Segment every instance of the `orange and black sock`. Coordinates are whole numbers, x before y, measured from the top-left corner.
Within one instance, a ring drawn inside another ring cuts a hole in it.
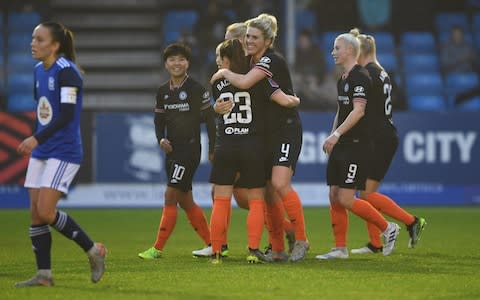
[[[373,246],[377,248],[381,248],[382,246],[382,242],[380,237],[381,231],[377,226],[372,223],[368,222],[366,222],[368,232],[370,243]]]
[[[265,221],[265,204],[264,200],[258,199],[249,200],[249,210],[247,218],[248,245],[249,248],[254,249],[258,249],[260,244],[263,228]]]
[[[372,223],[379,228],[382,232],[386,230],[388,226],[388,223],[382,215],[368,202],[362,199],[356,198],[353,203],[351,210],[353,213],[365,220]]]
[[[410,225],[415,221],[415,217],[407,212],[395,203],[395,201],[389,197],[383,194],[376,192],[369,194],[366,200],[373,206],[380,211],[385,214],[399,221],[400,221],[406,225]]]
[[[158,250],[162,250],[168,239],[174,229],[176,224],[177,214],[177,205],[165,205],[163,209],[162,215],[157,234],[157,238],[155,242],[154,247]]]
[[[211,216],[210,225],[210,237],[212,248],[214,253],[220,253],[221,251],[222,245],[226,239],[226,233],[228,229],[228,216],[231,203],[230,199],[226,197],[215,197]]]
[[[285,210],[281,201],[276,202],[271,204],[270,203],[266,205],[267,216],[269,225],[267,228],[269,231],[269,241],[272,246],[272,250],[276,252],[284,251],[285,248],[283,234],[283,223],[285,219]]]
[[[201,208],[195,204],[193,204],[193,205],[189,210],[185,212],[190,223],[194,229],[206,245],[210,244],[210,232],[206,218]]]
[[[336,202],[332,202],[330,208],[330,213],[332,229],[334,237],[336,247],[346,247],[347,243],[347,234],[349,221],[348,210],[341,205],[340,203]]]
[[[285,209],[295,229],[295,234],[296,240],[306,241],[307,239],[305,229],[305,224],[302,204],[300,199],[297,193],[292,189],[283,197],[282,196],[282,201]]]

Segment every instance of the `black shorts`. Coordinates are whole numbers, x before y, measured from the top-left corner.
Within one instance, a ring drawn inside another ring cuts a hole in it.
[[[337,143],[334,147],[327,164],[327,185],[332,186],[333,184],[342,188],[358,190],[364,190],[368,171],[368,160],[369,152],[371,152],[371,147],[370,143],[353,142],[349,143]]]
[[[210,182],[214,184],[223,185],[233,185],[240,188],[260,188],[265,186],[264,162],[262,153],[264,152],[263,147],[263,143],[257,142],[255,143],[242,143],[231,145],[224,145],[215,148],[213,164],[210,177]],[[240,177],[236,181],[238,173]]]
[[[167,178],[168,182],[167,185],[185,192],[192,190],[192,185],[193,177],[198,167],[200,160],[200,148],[189,146],[191,147],[185,146],[180,147],[176,146],[172,152],[166,155],[166,166]]]
[[[272,169],[275,166],[283,166],[291,168],[295,172],[296,165],[301,151],[303,135],[301,123],[293,123],[283,127],[278,131],[272,133],[267,136],[267,146],[265,158],[265,170],[268,181],[271,179]]]
[[[393,137],[388,139],[379,140],[373,141],[373,153],[369,157],[370,161],[369,163],[368,178],[379,182],[382,181],[388,170],[394,157],[396,151],[399,143],[398,135]]]

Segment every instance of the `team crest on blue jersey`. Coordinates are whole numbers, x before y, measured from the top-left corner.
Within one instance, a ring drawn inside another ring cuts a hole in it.
[[[344,92],[348,92],[349,88],[349,84],[347,82],[344,86]]]
[[[183,101],[184,100],[187,98],[187,93],[185,91],[181,91],[179,94],[179,99]]]
[[[48,124],[52,119],[53,112],[52,111],[52,107],[50,103],[46,97],[42,96],[39,100],[38,102],[37,111],[37,118],[39,123],[44,126]]]
[[[49,77],[48,80],[48,89],[51,91],[55,90],[55,81],[53,77]]]

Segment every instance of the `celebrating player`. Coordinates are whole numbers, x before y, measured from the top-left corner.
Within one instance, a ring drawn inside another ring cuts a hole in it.
[[[309,247],[306,236],[303,209],[298,195],[291,186],[291,181],[301,148],[302,140],[302,129],[301,122],[296,108],[284,107],[275,102],[269,102],[266,121],[267,125],[267,150],[269,154],[266,162],[267,178],[267,213],[271,226],[271,239],[273,252],[280,253],[284,252],[283,229],[283,218],[286,211],[295,229],[296,241],[290,258],[291,262],[303,259]],[[211,82],[223,77],[235,86],[243,89],[250,88],[256,83],[265,78],[272,84],[277,85],[287,94],[294,94],[289,70],[284,58],[277,52],[273,50],[274,43],[277,31],[277,21],[274,16],[267,14],[262,14],[257,17],[247,21],[247,31],[245,41],[245,46],[247,53],[250,57],[253,68],[246,74],[238,74],[226,69],[221,69],[213,76]]]
[[[160,147],[166,154],[165,160],[168,182],[164,196],[164,206],[154,246],[137,255],[143,259],[153,259],[160,258],[164,247],[176,224],[177,214],[177,204],[185,211],[190,223],[206,245],[210,244],[210,233],[206,219],[201,208],[195,204],[192,194],[192,180],[200,161],[201,148],[200,139],[200,125],[202,121],[206,122],[209,139],[209,158],[212,158],[215,139],[215,125],[214,114],[210,101],[210,93],[204,89],[201,85],[187,74],[191,55],[191,51],[185,44],[175,43],[166,47],[163,53],[163,57],[166,69],[170,75],[170,79],[159,88],[156,95],[155,122],[156,136]]]
[[[369,117],[366,113],[366,106],[371,93],[371,79],[366,69],[359,65],[357,61],[360,50],[360,42],[353,34],[349,33],[339,34],[335,40],[332,55],[336,64],[343,68],[343,74],[337,83],[338,99],[338,108],[333,124],[332,132],[323,145],[323,149],[329,156],[327,167],[327,183],[330,187],[329,194],[331,209],[331,219],[336,247],[326,254],[316,256],[317,259],[347,258],[346,240],[348,223],[348,209],[365,220],[374,224],[383,232],[384,240],[383,255],[390,255],[393,250],[400,229],[397,224],[386,221],[380,213],[366,201],[355,197],[356,190],[364,190],[367,172],[368,157],[370,153],[370,137],[368,125]]]
[[[285,95],[276,85],[272,86],[265,79],[249,89],[239,89],[233,86],[225,79],[220,79],[213,84],[212,90],[215,98],[230,99],[234,104],[230,112],[220,116],[217,131],[217,139],[211,178],[211,182],[215,184],[214,189],[214,202],[211,220],[211,236],[213,251],[216,255],[214,262],[219,262],[221,255],[221,247],[228,225],[228,217],[230,213],[230,202],[233,191],[233,183],[237,187],[246,189],[247,193],[249,211],[247,221],[249,253],[246,261],[253,263],[270,260],[258,249],[264,222],[264,193],[263,188],[265,184],[264,165],[264,157],[257,154],[263,152],[265,106],[269,97],[283,105],[293,105],[298,104],[298,98]],[[222,67],[230,69],[235,72],[244,73],[249,70],[249,62],[244,53],[242,43],[237,39],[224,41],[220,47],[220,59]],[[236,180],[237,174],[240,174],[240,179]]]
[[[398,135],[392,119],[392,112],[391,93],[392,87],[390,78],[388,74],[381,66],[376,57],[376,45],[374,37],[370,35],[360,34],[358,29],[354,29],[350,31],[360,40],[360,55],[358,59],[358,63],[367,69],[372,79],[372,86],[367,108],[369,116],[371,131],[375,133],[371,136],[373,143],[373,151],[370,156],[369,171],[366,182],[365,190],[360,192],[360,198],[366,200],[379,211],[405,224],[409,234],[408,248],[412,248],[416,245],[425,226],[426,222],[424,218],[414,216],[409,213],[396,204],[391,198],[377,191],[381,181],[384,177],[392,161],[398,145]],[[358,249],[352,249],[351,252],[355,254],[360,254],[377,253],[382,251],[382,245],[380,237],[380,231],[374,224],[367,222],[367,227],[370,239],[366,246]]]

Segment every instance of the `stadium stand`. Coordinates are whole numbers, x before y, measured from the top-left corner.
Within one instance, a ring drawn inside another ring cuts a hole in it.
[[[447,109],[446,103],[444,97],[440,95],[424,95],[420,96],[412,96],[408,97],[408,106],[410,111],[443,111]]]
[[[437,51],[436,46],[435,36],[434,36],[433,32],[427,31],[421,32],[406,32],[402,33],[400,43],[401,50],[403,54],[422,53],[434,53]]]

